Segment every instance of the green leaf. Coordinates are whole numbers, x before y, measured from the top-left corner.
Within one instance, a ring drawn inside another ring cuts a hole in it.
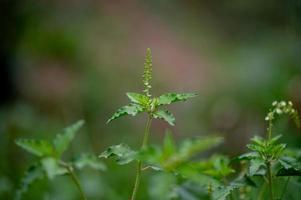
[[[301,170],[299,170],[294,168],[284,169],[286,168],[281,168],[276,174],[276,176],[301,176]]]
[[[260,175],[261,176],[266,174],[266,166],[263,160],[258,159],[254,159],[250,161],[249,171],[249,175],[252,176]]]
[[[238,187],[236,186],[233,185],[229,186],[220,186],[216,188],[214,188],[212,196],[212,200],[226,200],[227,196],[229,196],[234,189]]]
[[[251,151],[253,152],[249,152],[241,155],[236,158],[239,160],[250,160],[258,158],[260,158],[260,156],[257,152]]]
[[[127,164],[137,159],[137,152],[133,150],[127,145],[122,143],[122,144],[111,146],[98,157],[101,158],[113,158],[118,163],[116,164],[122,165]]]
[[[43,170],[41,166],[37,164],[30,166],[28,170],[25,173],[21,181],[20,188],[16,191],[14,200],[21,200],[24,193],[26,193],[30,185],[35,181],[44,177],[44,175]]]
[[[172,136],[172,133],[169,131],[167,131],[164,138],[163,147],[163,157],[168,157],[175,153],[176,153],[176,147],[175,142]]]
[[[211,137],[207,138],[203,138],[187,139],[182,142],[184,143],[181,143],[178,151],[169,157],[162,161],[163,168],[167,170],[168,171],[176,169],[179,166],[187,162],[193,157],[219,144],[223,141],[223,138],[219,137]]]
[[[129,99],[134,103],[142,105],[148,105],[150,101],[149,97],[145,95],[137,93],[126,93]]]
[[[89,167],[96,170],[102,170],[102,171],[106,170],[106,167],[104,163],[97,158],[98,157],[92,154],[82,154],[73,161],[73,165],[79,170],[84,168],[85,167]]]
[[[153,114],[153,117],[156,119],[160,119],[164,120],[170,124],[172,126],[174,126],[175,121],[175,117],[170,112],[166,110],[157,110],[159,111],[155,111]]]
[[[132,104],[124,106],[117,110],[107,122],[108,123],[112,122],[111,121],[116,119],[122,116],[129,115],[135,116],[139,113],[144,111],[144,108],[141,106],[137,104]]]
[[[176,102],[181,101],[185,101],[190,98],[195,97],[198,95],[194,93],[167,93],[162,95],[157,98],[157,105],[166,105]]]
[[[58,175],[62,175],[68,173],[68,170],[64,167],[60,166],[58,162],[60,162],[54,158],[50,157],[48,157],[41,160],[42,165],[49,179],[53,179],[54,177]]]
[[[24,149],[30,153],[35,155],[39,157],[47,156],[51,156],[53,153],[53,148],[52,144],[47,141],[43,140],[25,139],[17,139],[16,142],[16,144]]]
[[[73,139],[75,135],[76,132],[83,126],[84,122],[82,119],[74,124],[64,129],[64,131],[62,134],[58,134],[54,140],[53,143],[57,154],[59,158],[63,152],[67,149],[70,143]]]

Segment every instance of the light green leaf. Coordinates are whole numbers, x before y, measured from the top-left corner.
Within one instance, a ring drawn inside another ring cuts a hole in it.
[[[62,134],[58,134],[54,140],[53,143],[57,154],[59,158],[63,152],[67,149],[70,143],[73,139],[75,135],[76,132],[83,126],[84,122],[82,119],[74,124],[64,129],[64,131]]]
[[[111,158],[111,157],[120,165],[128,164],[129,163],[137,159],[137,152],[133,150],[127,145],[122,143],[122,144],[111,146],[98,157],[101,158]]]
[[[163,143],[163,157],[167,158],[168,157],[175,153],[176,151],[176,145],[171,132],[170,131],[166,131],[166,132]]]
[[[41,166],[37,164],[30,166],[29,169],[25,172],[24,176],[21,181],[20,188],[16,191],[14,200],[21,200],[23,195],[23,194],[27,192],[28,188],[32,183],[38,179],[40,179],[44,177],[44,175],[43,170]]]
[[[195,97],[198,95],[194,93],[166,93],[168,94],[164,94],[158,97],[157,105],[166,105],[176,102],[181,101],[185,101],[190,98]]]
[[[170,124],[172,126],[174,126],[175,120],[175,116],[174,118],[173,114],[166,110],[157,110],[159,111],[155,111],[153,114],[153,117],[156,119],[160,119],[164,120]]]
[[[141,106],[137,104],[132,104],[124,106],[117,110],[107,122],[108,123],[109,123],[113,120],[125,115],[130,115],[135,116],[139,113],[144,111],[144,108]]]
[[[53,148],[52,144],[51,144],[47,141],[43,140],[25,139],[17,139],[16,142],[16,144],[24,149],[30,153],[40,157],[47,156],[51,156],[53,153]]]
[[[85,167],[89,167],[96,170],[102,170],[102,171],[106,170],[106,167],[104,163],[97,158],[98,157],[92,154],[82,154],[73,161],[74,166],[79,170],[84,168]]]
[[[205,138],[200,138],[190,139],[184,140],[184,141],[181,145],[179,150],[179,154],[183,157],[188,158],[214,147],[222,143],[223,142],[223,138],[221,137],[207,137]]]
[[[132,92],[130,93],[126,93],[129,99],[134,103],[142,105],[148,105],[148,104],[150,101],[149,97],[145,95],[137,93],[132,93]]]
[[[54,177],[58,175],[62,175],[68,173],[68,170],[64,167],[60,166],[58,162],[60,162],[54,158],[50,157],[48,157],[41,160],[42,165],[49,179],[53,179]]]

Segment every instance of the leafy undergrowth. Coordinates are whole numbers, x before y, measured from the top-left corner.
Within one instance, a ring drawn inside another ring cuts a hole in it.
[[[141,148],[133,148],[124,143],[114,145],[109,147],[97,157],[93,154],[82,154],[68,161],[62,160],[62,154],[67,150],[77,131],[83,124],[82,120],[64,130],[63,134],[58,134],[52,142],[42,140],[18,139],[15,144],[37,157],[37,161],[31,165],[21,181],[20,188],[16,192],[15,199],[22,199],[22,195],[28,190],[31,183],[38,179],[45,178],[52,179],[57,176],[69,175],[77,188],[81,199],[87,199],[75,172],[82,169],[86,166],[96,170],[105,171],[107,166],[100,159],[113,159],[119,165],[124,165],[136,163],[136,175],[131,191],[129,186],[130,200],[138,199],[144,172],[151,171],[150,186],[148,198],[158,200],[189,200],[206,199],[221,200],[230,199],[234,200],[243,199],[268,199],[272,200],[291,199],[301,199],[298,192],[291,193],[292,190],[301,191],[301,149],[290,149],[286,144],[281,142],[281,135],[273,136],[273,128],[276,117],[284,114],[290,116],[299,128],[300,120],[297,112],[290,101],[273,102],[272,106],[265,119],[268,123],[265,137],[254,136],[246,147],[251,151],[231,159],[225,155],[214,153],[208,157],[208,152],[223,143],[223,138],[216,136],[191,138],[176,143],[171,132],[167,131],[161,145],[155,145],[149,144],[150,130],[152,121],[156,119],[163,120],[173,127],[175,123],[175,116],[164,107],[173,103],[185,101],[198,96],[194,93],[168,93],[154,98],[151,93],[152,65],[151,50],[147,49],[144,67],[143,80],[144,89],[141,93],[127,92],[130,103],[117,110],[107,122],[108,123],[123,116],[135,116],[142,113],[147,114],[147,118]],[[103,173],[112,173],[110,169]]]

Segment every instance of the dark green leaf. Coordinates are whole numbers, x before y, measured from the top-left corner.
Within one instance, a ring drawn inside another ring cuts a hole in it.
[[[82,154],[73,161],[74,166],[78,169],[83,169],[85,167],[89,167],[96,170],[102,170],[102,171],[106,170],[106,167],[104,163],[97,158],[98,157],[92,154]]]
[[[113,116],[106,122],[109,123],[113,120],[125,115],[130,115],[135,116],[139,113],[144,111],[144,109],[141,105],[135,104],[132,104],[124,106],[117,110],[117,112],[113,114]]]
[[[157,104],[157,105],[161,106],[159,105],[166,105],[176,102],[181,101],[185,101],[190,98],[195,97],[198,95],[194,93],[166,93],[168,94],[164,94],[158,97]]]
[[[30,153],[34,154],[35,155],[40,157],[47,156],[51,156],[53,153],[53,148],[52,144],[51,144],[47,141],[43,140],[25,139],[17,139],[16,142],[16,144],[24,149]]]
[[[299,170],[294,168],[284,169],[286,168],[282,168],[277,172],[276,176],[301,176],[301,170]]]
[[[57,154],[59,158],[63,152],[67,149],[70,143],[73,139],[75,135],[76,132],[83,126],[84,122],[82,119],[74,124],[64,129],[64,131],[62,134],[58,134],[54,140],[53,143]]]
[[[169,123],[172,126],[174,126],[175,121],[175,117],[170,112],[166,110],[157,110],[159,111],[156,111],[153,113],[153,117],[156,119],[162,119]]]
[[[24,193],[27,192],[28,188],[34,181],[43,177],[44,175],[43,170],[41,166],[37,164],[34,164],[36,165],[32,165],[25,173],[24,176],[21,181],[20,188],[16,191],[15,196],[15,200],[21,200]]]
[[[111,157],[116,160],[117,163],[121,165],[127,164],[137,159],[137,152],[131,149],[128,145],[124,144],[118,144],[120,145],[115,145],[110,147],[99,156],[101,158],[111,158]]]

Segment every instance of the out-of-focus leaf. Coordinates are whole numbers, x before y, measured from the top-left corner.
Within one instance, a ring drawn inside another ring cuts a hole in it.
[[[121,165],[127,164],[137,159],[137,152],[133,150],[127,145],[122,143],[122,144],[111,146],[105,151],[99,155],[99,158],[111,158],[111,157],[116,160],[117,163]]]
[[[157,101],[157,105],[166,105],[176,102],[181,101],[185,101],[190,98],[195,97],[198,95],[194,93],[167,93],[162,95],[157,98],[158,99]]]
[[[174,154],[165,160],[162,161],[163,168],[170,170],[174,169],[178,166],[186,162],[194,156],[207,150],[219,144],[223,141],[223,138],[219,137],[209,137],[207,138],[200,138],[190,139],[184,140],[182,144],[180,146],[178,151]]]
[[[89,167],[96,170],[106,170],[106,167],[104,163],[97,158],[97,156],[90,154],[82,154],[73,161],[74,166],[78,169],[83,169],[85,167]]]
[[[162,151],[163,155],[161,156],[165,157],[163,159],[168,157],[175,153],[176,151],[176,145],[174,140],[172,136],[172,133],[169,131],[168,130],[165,134],[163,145],[163,153]]]
[[[53,142],[56,150],[57,156],[60,157],[63,152],[67,149],[71,141],[72,141],[74,137],[76,132],[83,126],[84,122],[82,119],[74,124],[64,129],[64,131],[62,134],[58,134],[54,140]]]
[[[57,159],[50,157],[46,157],[48,158],[43,158],[41,161],[41,163],[49,179],[53,179],[54,177],[58,175],[62,175],[68,173],[68,170],[66,168],[59,165],[58,160],[55,160]]]
[[[47,141],[43,140],[25,139],[17,139],[16,142],[16,144],[24,149],[30,153],[40,157],[47,156],[51,156],[53,153],[54,152],[52,144]]]
[[[129,92],[131,93],[126,93],[129,99],[134,103],[142,105],[146,105],[148,104],[150,100],[149,97],[148,97],[145,95],[137,93],[135,93]]]
[[[27,192],[28,188],[34,181],[38,179],[43,178],[44,175],[43,170],[41,166],[37,164],[30,166],[28,170],[25,173],[21,181],[20,188],[16,191],[14,200],[21,200],[23,195],[23,194]]]
[[[129,115],[135,116],[139,113],[144,111],[144,109],[141,105],[135,104],[134,103],[129,105],[124,106],[117,110],[107,122],[108,123],[109,123],[113,120],[118,118],[122,116]]]
[[[153,117],[156,119],[160,119],[164,120],[172,126],[174,126],[175,120],[175,116],[174,118],[173,114],[166,110],[158,110],[153,113]]]
[[[205,174],[213,177],[219,180],[234,172],[234,170],[229,166],[230,161],[228,157],[221,155],[212,155],[209,160],[202,161],[198,163],[201,172]]]

